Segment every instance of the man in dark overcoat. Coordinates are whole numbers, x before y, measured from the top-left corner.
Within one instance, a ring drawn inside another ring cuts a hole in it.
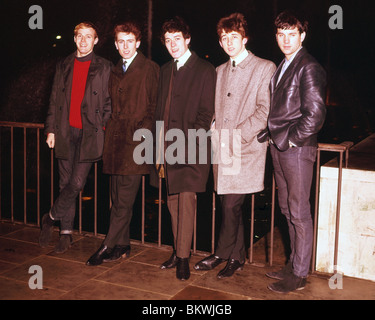
[[[214,110],[214,99],[216,76],[215,68],[189,49],[191,37],[188,25],[181,18],[177,17],[163,24],[161,38],[173,60],[167,63],[161,67],[157,108],[155,118],[157,122],[162,121],[163,125],[158,127],[162,130],[155,133],[155,139],[164,138],[160,133],[164,131],[166,140],[162,147],[155,151],[162,156],[161,166],[157,165],[159,174],[164,173],[167,187],[167,201],[171,217],[174,240],[174,250],[170,259],[161,265],[161,269],[177,267],[176,273],[177,279],[184,280],[190,277],[189,262],[196,204],[196,193],[205,191],[210,168],[210,147],[208,133]],[[153,179],[152,183],[158,187],[157,179]],[[152,177],[157,178],[157,174]]]
[[[138,49],[141,43],[141,32],[139,26],[133,22],[126,22],[115,27],[115,45],[121,57],[118,63],[112,70],[109,83],[109,88],[112,101],[112,117],[107,123],[103,156],[103,172],[111,175],[111,190],[112,204],[109,230],[103,243],[96,253],[87,261],[87,265],[98,265],[105,262],[116,260],[130,255],[130,234],[129,230],[134,203],[143,175],[149,174],[149,167],[146,163],[140,164],[134,159],[134,150],[140,142],[134,141],[134,135],[138,129],[147,129],[151,133],[156,105],[159,70],[159,66],[141,53]]]
[[[74,41],[77,47],[76,52],[70,55],[57,65],[50,99],[50,103],[45,124],[46,141],[49,147],[55,149],[55,156],[58,160],[59,178],[59,186],[60,192],[49,213],[45,214],[42,219],[42,228],[39,240],[40,245],[44,247],[49,244],[53,231],[53,225],[56,220],[60,220],[60,240],[54,250],[58,253],[64,253],[71,245],[74,219],[76,208],[76,199],[79,193],[83,188],[93,162],[100,160],[102,156],[104,141],[104,129],[111,112],[111,102],[108,90],[108,80],[112,63],[92,52],[94,47],[98,42],[96,27],[91,22],[83,22],[76,26],[74,32]]]

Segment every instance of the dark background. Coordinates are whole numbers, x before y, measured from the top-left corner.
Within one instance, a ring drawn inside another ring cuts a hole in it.
[[[273,21],[278,12],[287,8],[304,12],[308,19],[310,28],[303,45],[314,55],[327,71],[329,83],[327,90],[327,103],[328,113],[326,123],[321,133],[320,142],[338,142],[349,140],[356,142],[374,132],[374,83],[372,76],[374,69],[374,25],[370,1],[284,0],[153,0],[151,59],[161,65],[169,60],[169,55],[159,40],[161,24],[167,19],[177,14],[183,17],[191,25],[192,37],[191,48],[200,56],[208,60],[215,66],[225,62],[227,57],[219,45],[216,33],[216,24],[220,18],[234,12],[244,13],[249,25],[250,39],[247,48],[260,57],[272,60],[278,65],[283,58],[276,44],[273,29]],[[99,42],[94,51],[116,64],[119,57],[113,43],[112,29],[115,24],[130,18],[139,22],[144,30],[141,49],[148,56],[147,30],[148,0],[37,0],[33,2],[22,0],[6,0],[1,2],[0,19],[2,25],[1,48],[1,80],[0,120],[34,122],[44,122],[56,62],[74,51],[73,30],[75,25],[85,20],[89,20],[95,23],[99,30]],[[328,21],[331,16],[328,12],[330,5],[340,5],[343,10],[343,29],[330,30]],[[43,10],[43,30],[31,30],[28,23],[33,14],[28,14],[29,8],[32,4],[41,6]],[[57,40],[56,35],[61,35],[61,39]]]

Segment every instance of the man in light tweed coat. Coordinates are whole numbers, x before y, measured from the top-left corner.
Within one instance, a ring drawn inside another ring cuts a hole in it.
[[[215,102],[215,114],[212,126],[212,142],[214,155],[213,166],[215,189],[221,199],[222,211],[222,222],[216,253],[195,264],[195,270],[210,270],[227,260],[226,267],[218,273],[218,278],[231,277],[236,270],[242,269],[246,256],[244,240],[244,232],[241,208],[247,194],[255,193],[263,190],[267,143],[258,143],[257,134],[266,127],[270,104],[269,83],[276,66],[270,61],[259,58],[245,48],[248,38],[246,21],[241,13],[235,13],[220,20],[217,26],[220,45],[231,59],[217,68],[217,78]]]

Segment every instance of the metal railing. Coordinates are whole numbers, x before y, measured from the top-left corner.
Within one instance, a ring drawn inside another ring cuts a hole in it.
[[[9,220],[15,223],[21,223],[27,225],[40,226],[41,208],[41,168],[49,167],[50,190],[48,207],[53,205],[55,193],[55,172],[54,153],[53,149],[49,150],[41,136],[40,131],[44,128],[43,124],[8,122],[1,121],[0,126],[0,220]],[[336,233],[334,253],[334,264],[337,264],[340,208],[343,161],[343,156],[345,152],[345,166],[348,162],[349,150],[353,143],[346,142],[341,144],[319,144],[316,165],[316,176],[313,253],[312,257],[311,270],[315,271],[315,258],[316,251],[318,210],[321,151],[339,152],[340,156],[339,164],[336,224]],[[36,179],[36,221],[32,223],[28,220],[27,183],[27,177],[33,173],[28,168],[27,157],[31,151],[27,148],[28,144],[35,147],[36,159],[36,167],[35,171]],[[78,204],[78,233],[92,234],[96,236],[105,236],[98,232],[98,174],[98,162],[93,165],[94,183],[94,211],[93,232],[84,230],[82,219],[83,214],[82,197],[82,190],[79,196]],[[273,266],[274,240],[275,214],[276,203],[275,205],[276,186],[274,176],[272,173],[270,228],[270,242],[268,246],[268,265]],[[21,221],[15,217],[14,200],[15,188],[14,183],[16,170],[16,176],[23,175],[23,217]],[[141,187],[141,218],[140,243],[145,244],[145,233],[146,221],[145,217],[146,187],[145,176],[143,176]],[[23,143],[23,161],[22,170],[17,170],[15,164],[15,130],[21,130]],[[4,185],[3,176],[4,169],[9,176],[10,212],[10,218],[4,218],[2,210],[2,206],[4,202],[2,185]],[[250,231],[249,263],[254,263],[253,251],[254,247],[255,195],[251,194]],[[162,179],[159,179],[158,208],[157,247],[162,247],[162,206],[163,202],[162,185]],[[216,195],[213,191],[212,196],[211,241],[211,254],[215,248]],[[3,144],[4,128],[10,128],[10,138],[6,142],[11,154],[3,154]],[[193,242],[193,254],[199,254],[207,252],[197,252],[197,209],[195,215]],[[28,131],[35,131],[36,139],[33,144],[28,135]],[[41,152],[42,148],[45,153],[49,153],[48,160],[41,160]],[[9,169],[3,168],[4,162],[8,157],[9,163]],[[112,205],[109,199],[108,208]],[[43,198],[44,205],[47,200]],[[41,139],[43,144],[41,148]]]

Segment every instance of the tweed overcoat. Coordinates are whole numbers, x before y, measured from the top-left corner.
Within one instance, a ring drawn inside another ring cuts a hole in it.
[[[174,129],[181,130],[185,138],[184,145],[184,157],[183,161],[170,164],[166,158],[165,165],[166,170],[167,190],[169,194],[174,194],[182,192],[205,192],[210,168],[210,154],[211,147],[209,138],[203,143],[199,140],[190,145],[195,147],[194,153],[199,157],[200,149],[207,154],[206,163],[201,163],[200,158],[192,164],[189,158],[189,154],[194,151],[189,149],[189,130],[197,130],[202,129],[208,133],[214,110],[215,87],[216,75],[215,68],[208,62],[197,56],[193,51],[192,54],[186,62],[178,71],[174,78],[168,125],[168,130]],[[162,66],[160,72],[159,91],[157,107],[155,118],[156,121],[163,121],[166,102],[168,95],[170,79],[173,65],[173,60]],[[158,186],[158,176],[156,170],[153,170],[150,181],[151,185]],[[165,142],[167,147],[173,142]],[[156,138],[159,133],[155,133]]]
[[[111,113],[111,101],[108,89],[108,83],[112,62],[94,54],[92,58],[87,77],[85,91],[81,106],[82,128],[83,134],[80,149],[80,162],[94,162],[101,159],[103,150],[104,138],[104,128]],[[51,133],[55,133],[55,158],[68,159],[70,150],[69,143],[70,139],[69,120],[70,105],[75,53],[73,53],[57,64],[52,89],[47,117],[45,123],[45,134]]]
[[[149,174],[149,166],[147,163],[139,164],[134,161],[133,154],[135,148],[143,142],[138,141],[134,141],[134,133],[139,129],[145,129],[152,130],[157,98],[157,94],[159,71],[159,67],[156,63],[145,57],[142,53],[138,51],[137,55],[124,74],[122,68],[122,59],[120,59],[117,65],[112,69],[109,82],[109,87],[112,103],[112,114],[106,126],[104,150],[103,153],[103,172],[108,174],[123,175]]]
[[[217,78],[215,104],[214,128],[212,133],[214,186],[218,194],[241,194],[258,192],[264,189],[264,177],[267,147],[267,143],[259,143],[256,135],[266,127],[270,104],[269,82],[276,68],[273,62],[259,58],[249,51],[248,56],[235,67],[231,66],[230,60],[217,68]]]

